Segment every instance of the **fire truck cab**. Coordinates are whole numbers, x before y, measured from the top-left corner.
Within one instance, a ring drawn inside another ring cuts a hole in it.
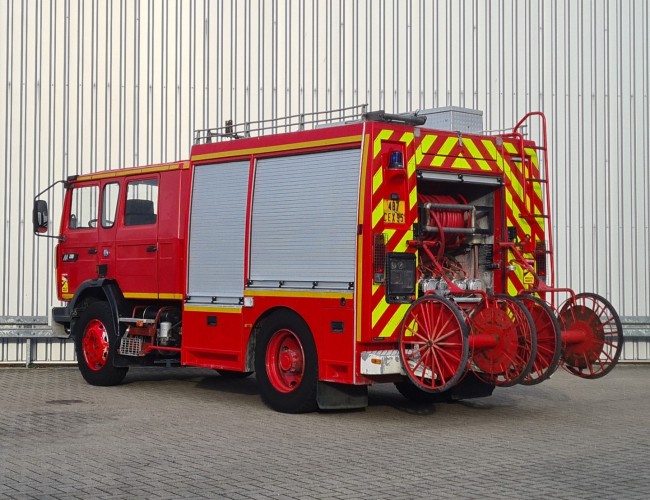
[[[391,381],[406,398],[427,402],[490,395],[495,386],[542,382],[560,365],[581,377],[596,378],[609,372],[617,362],[622,344],[622,328],[615,309],[603,298],[554,286],[545,120],[539,112],[525,117],[541,119],[542,144],[533,142],[521,132],[525,119],[509,133],[484,134],[480,113],[453,107],[419,114],[393,115],[356,109],[276,120],[256,127],[248,123],[197,131],[190,160],[68,177],[56,253],[57,297],[66,304],[52,308],[53,321],[74,337],[80,372],[91,385],[118,385],[132,364],[168,364],[213,368],[226,377],[245,377],[255,372],[263,400],[273,409],[289,413],[366,406],[368,385]],[[47,232],[47,204],[36,197],[34,211],[34,233]],[[557,293],[568,296],[562,306],[554,304]]]

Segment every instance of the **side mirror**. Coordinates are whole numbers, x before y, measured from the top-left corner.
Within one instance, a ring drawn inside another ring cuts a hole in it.
[[[33,215],[33,229],[34,233],[44,233],[48,231],[48,223],[49,219],[48,214],[48,206],[46,201],[42,200],[34,200]]]

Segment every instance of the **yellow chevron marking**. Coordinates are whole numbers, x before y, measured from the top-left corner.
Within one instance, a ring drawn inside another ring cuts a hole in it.
[[[416,166],[415,155],[412,155],[409,159],[407,163],[407,174],[409,179],[415,174],[416,170]]]
[[[388,303],[385,300],[385,298],[382,298],[378,305],[374,308],[372,315],[372,327],[374,328],[381,318],[388,307]]]
[[[400,139],[400,142],[402,142],[406,144],[406,146],[410,145],[414,138],[414,134],[411,132],[405,132]]]
[[[414,187],[412,191],[410,192],[409,197],[410,208],[413,209],[417,204],[417,187]]]
[[[372,228],[374,229],[383,218],[384,217],[383,200],[380,199],[378,203],[374,209],[373,208],[372,217]]]
[[[453,168],[458,169],[468,170],[472,169],[472,165],[465,159],[460,157],[455,159],[454,160],[452,166]]]
[[[416,163],[419,164],[423,161],[424,154],[428,153],[432,145],[435,141],[437,139],[437,135],[430,134],[423,137],[420,144],[416,150]]]
[[[516,296],[517,295],[519,291],[511,280],[509,279],[507,282],[507,291],[508,295],[512,296]]]
[[[507,152],[511,153],[512,154],[517,153],[517,149],[515,145],[513,143],[509,142],[504,142],[504,146]]]
[[[448,156],[451,151],[458,141],[458,138],[453,136],[447,138],[440,149],[438,150],[437,155],[446,156]]]
[[[383,140],[389,139],[392,135],[394,131],[388,130],[381,130],[375,139],[374,142],[373,158],[377,159],[377,157],[381,151],[381,144]]]
[[[489,163],[484,159],[479,159],[484,157],[483,155],[478,149],[474,143],[474,141],[470,139],[464,139],[463,143],[469,152],[475,160],[481,170],[487,171],[491,171],[492,169]],[[489,158],[490,160],[493,158]]]
[[[375,174],[374,173],[373,180],[373,195],[377,191],[382,184],[383,180],[383,170],[381,166],[380,166]]]
[[[413,239],[412,235],[412,231],[406,231],[404,235],[397,245],[395,247],[393,251],[396,252],[405,252],[408,248],[408,241]]]
[[[405,316],[406,312],[410,306],[410,304],[401,304],[386,325],[380,334],[379,337],[385,338],[393,335]]]
[[[383,231],[383,233],[385,237],[386,242],[389,242],[392,238],[396,231],[395,229],[387,229]]]

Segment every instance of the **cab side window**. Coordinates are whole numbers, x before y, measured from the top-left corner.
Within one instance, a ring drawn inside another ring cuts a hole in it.
[[[103,228],[112,228],[116,219],[117,207],[119,196],[119,183],[109,183],[104,186],[102,196],[102,213],[101,223]]]
[[[158,183],[157,179],[143,179],[129,182],[127,188],[124,216],[124,225],[129,226],[154,224],[157,222],[158,204]]]
[[[72,192],[70,214],[68,223],[69,229],[82,229],[97,228],[97,222],[98,198],[99,191],[98,186],[86,186],[82,187],[75,187]]]

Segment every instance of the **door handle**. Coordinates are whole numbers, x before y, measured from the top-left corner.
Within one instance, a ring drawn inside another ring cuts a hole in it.
[[[87,253],[89,254],[93,254],[93,255],[98,253],[97,249],[95,248],[91,248],[89,249],[88,249]]]
[[[152,246],[148,246],[146,249],[147,252],[156,252],[158,248],[157,247],[156,245],[150,245]]]

